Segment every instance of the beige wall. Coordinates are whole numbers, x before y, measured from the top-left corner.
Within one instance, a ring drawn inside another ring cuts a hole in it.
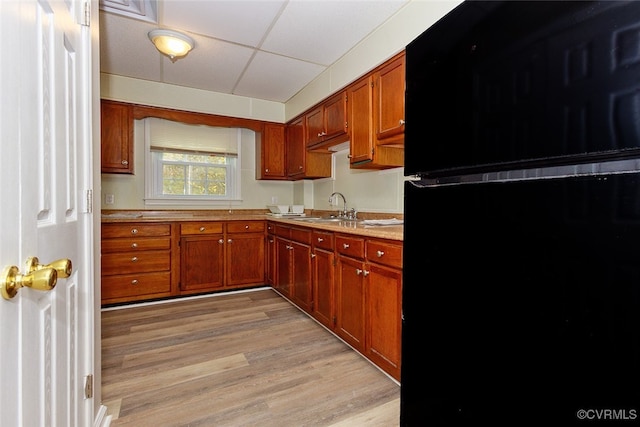
[[[407,44],[460,2],[449,1],[411,0],[408,5],[285,104],[175,86],[105,74],[101,74],[101,98],[201,112],[284,123],[334,92],[344,87],[403,49]],[[255,144],[252,131],[244,131],[241,150],[242,186],[243,201],[229,206],[208,207],[212,209],[263,209],[275,196],[280,204],[303,204],[308,208],[329,210],[328,196],[337,190],[345,195],[348,206],[364,212],[403,213],[403,167],[380,171],[353,170],[349,168],[348,149],[333,154],[333,178],[310,181],[306,180],[293,182],[261,181],[255,179]],[[141,136],[141,125],[135,125],[135,175],[102,174],[101,198],[103,209],[144,209],[144,142]],[[104,204],[106,193],[115,195],[115,203],[111,205]],[[154,206],[153,209],[176,208],[175,206]],[[184,208],[202,208],[193,205]]]

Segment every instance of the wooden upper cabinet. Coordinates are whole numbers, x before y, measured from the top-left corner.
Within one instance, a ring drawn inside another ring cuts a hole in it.
[[[133,154],[134,152],[133,129],[133,110],[131,105],[107,100],[101,100],[101,169],[102,173],[111,173],[134,174]]]
[[[300,117],[288,125],[286,129],[286,148],[287,168],[288,176],[291,178],[303,177],[305,170],[305,141],[304,137],[306,129],[304,117]]]
[[[261,140],[257,147],[256,157],[257,161],[256,174],[256,179],[268,179],[273,180],[284,179],[288,179],[287,173],[286,160],[285,125],[281,124],[276,124],[268,123],[264,125],[264,129],[261,135]]]
[[[329,98],[319,106],[313,109],[306,114],[306,146],[310,148],[316,147],[320,145],[324,146],[328,144],[338,144],[347,140],[347,96],[346,91],[342,91]]]
[[[293,180],[310,178],[311,179],[329,177],[331,176],[331,152],[327,151],[312,152],[306,149],[306,123],[305,116],[301,116],[288,125],[286,131],[286,144],[287,148],[286,152],[288,177]]]
[[[367,76],[352,84],[348,89],[348,107],[350,142],[350,152],[349,156],[351,165],[356,165],[365,162],[373,162],[374,149],[372,133],[372,119],[373,115],[372,110],[373,105],[372,92],[373,81],[372,76]]]
[[[403,52],[390,60],[374,72],[373,76],[374,82],[374,89],[373,93],[374,99],[374,132],[377,144],[398,144],[403,145],[404,141],[405,107],[405,54]]]

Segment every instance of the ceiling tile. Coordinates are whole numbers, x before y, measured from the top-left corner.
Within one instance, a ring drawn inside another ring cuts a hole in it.
[[[319,0],[305,1],[300,0],[289,2],[262,45],[263,50],[328,66],[336,61],[361,40],[398,10],[408,0],[369,0],[323,1]]]
[[[249,96],[262,99],[281,102],[285,102],[325,69],[324,67],[285,57],[262,52],[258,52],[242,78],[234,93],[243,96]]]
[[[281,0],[216,0],[212,1],[182,0],[165,0],[160,9],[160,24],[176,29],[187,29],[191,32],[200,34],[253,47],[258,46],[285,2]]]

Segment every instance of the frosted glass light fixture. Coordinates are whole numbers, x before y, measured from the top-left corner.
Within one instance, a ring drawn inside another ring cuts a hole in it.
[[[172,62],[187,55],[193,48],[195,44],[194,40],[190,37],[176,31],[165,29],[155,29],[148,33],[149,38],[158,50],[170,58]]]

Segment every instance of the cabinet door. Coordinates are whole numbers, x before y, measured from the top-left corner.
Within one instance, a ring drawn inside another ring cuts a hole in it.
[[[367,347],[366,354],[372,361],[396,379],[400,380],[401,343],[402,271],[369,264],[367,268],[368,273],[366,286],[367,312]]]
[[[337,319],[337,333],[348,343],[364,354],[365,330],[365,303],[364,280],[363,272],[364,270],[364,263],[360,261],[339,255],[337,272],[338,276],[337,284],[338,289],[336,313]]]
[[[105,100],[101,100],[101,171],[104,173],[118,173],[133,174],[133,111],[130,105]]]
[[[276,281],[276,273],[277,269],[276,258],[276,237],[272,234],[268,234],[266,238],[266,281],[268,285],[275,287]]]
[[[312,296],[312,288],[311,279],[312,275],[311,264],[311,246],[296,242],[289,243],[293,248],[293,261],[292,300],[302,309],[309,313],[311,312]]]
[[[323,110],[322,106],[313,110],[306,114],[306,146],[309,147],[313,146],[323,141],[323,138],[325,134],[324,125],[324,121]]]
[[[313,302],[312,315],[321,323],[331,330],[335,328],[334,301],[335,296],[334,289],[334,260],[335,256],[333,252],[316,248],[313,255],[313,275],[312,279],[313,289]]]
[[[349,131],[350,135],[350,164],[355,164],[373,161],[373,145],[372,122],[373,113],[372,94],[372,77],[370,76],[360,80],[348,88]]]
[[[304,118],[299,118],[287,126],[287,138],[286,142],[287,146],[287,171],[289,177],[293,177],[304,176],[305,170],[305,149],[306,151],[304,136],[305,129]]]
[[[260,168],[262,174],[261,179],[283,179],[287,177],[286,162],[285,126],[276,124],[265,124],[260,146],[261,150],[261,154],[260,159],[262,163]]]
[[[223,287],[224,249],[224,244],[223,235],[208,235],[204,236],[187,236],[180,239],[181,262],[180,287],[181,291],[204,291],[217,289]]]
[[[276,276],[276,289],[289,299],[291,297],[292,269],[293,248],[288,240],[276,237],[276,263],[277,267]]]
[[[347,133],[347,99],[346,92],[343,91],[328,100],[324,105],[324,131],[323,140],[327,140],[338,137]]]
[[[265,268],[264,260],[265,258],[265,243],[263,234],[247,233],[239,233],[237,234],[228,234],[226,243],[227,257],[227,269],[226,282],[227,286],[249,285],[264,284]]]
[[[375,120],[374,125],[374,130],[376,138],[378,144],[398,143],[402,144],[403,142],[405,111],[405,57],[403,53],[374,73],[374,116]]]

